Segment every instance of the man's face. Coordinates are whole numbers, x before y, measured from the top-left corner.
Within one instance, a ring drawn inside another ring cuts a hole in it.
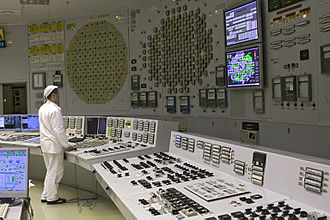
[[[59,92],[58,91],[52,94],[54,94],[54,100],[57,105],[59,104]]]

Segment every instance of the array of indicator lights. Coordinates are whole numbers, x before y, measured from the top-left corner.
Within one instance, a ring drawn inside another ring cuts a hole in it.
[[[118,139],[122,138],[124,133],[124,137],[129,139],[131,136],[131,140],[145,143],[154,144],[155,142],[156,122],[152,121],[140,120],[129,120],[113,118],[108,118],[107,127],[108,125],[108,135],[112,138],[118,138]]]
[[[322,170],[309,167],[303,167],[299,168],[301,169],[299,180],[300,180],[299,185],[303,186],[306,190],[317,193],[327,193],[327,189],[329,180],[329,173]]]
[[[182,136],[177,135],[175,139],[175,146],[178,148],[182,148],[180,149],[186,150],[190,152],[194,152],[195,148],[195,140],[190,138],[184,137],[180,137]]]

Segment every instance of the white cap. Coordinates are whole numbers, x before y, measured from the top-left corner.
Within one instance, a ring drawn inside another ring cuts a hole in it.
[[[44,89],[44,93],[43,93],[45,98],[46,98],[51,94],[53,90],[58,89],[58,86],[50,85],[49,85]]]

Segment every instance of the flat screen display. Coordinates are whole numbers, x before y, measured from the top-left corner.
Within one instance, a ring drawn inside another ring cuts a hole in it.
[[[6,47],[5,40],[4,29],[0,28],[0,48],[2,48]]]
[[[1,197],[6,198],[28,198],[28,169],[29,149],[10,149],[2,148],[0,151],[0,193]]]
[[[39,130],[39,119],[38,115],[25,115],[23,116],[22,117],[22,129],[25,130]]]
[[[87,134],[90,135],[97,135],[98,123],[98,118],[87,118]]]
[[[98,134],[102,134],[105,135],[106,133],[106,123],[107,119],[105,118],[99,118],[98,129]]]
[[[258,30],[260,23],[258,26],[258,18],[257,1],[252,1],[252,2],[242,5],[224,12],[225,30],[225,36],[226,46],[230,46],[246,42],[252,41],[259,40],[259,34],[260,30]]]
[[[9,130],[21,130],[21,116],[19,115],[5,115],[4,118],[4,129]]]
[[[4,116],[0,116],[0,130],[4,129]]]
[[[262,78],[262,70],[261,65],[262,61],[261,56],[261,46],[255,46],[255,47],[237,50],[231,51],[226,53],[226,57],[227,85],[228,88],[235,87],[248,87],[261,86],[262,81],[261,76]]]

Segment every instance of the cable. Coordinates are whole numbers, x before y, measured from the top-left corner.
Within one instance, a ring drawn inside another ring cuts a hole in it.
[[[32,220],[34,216],[34,214],[31,202],[31,198],[29,197],[24,200],[23,201],[23,210],[26,210],[27,208],[27,212],[29,216],[29,219]]]
[[[72,198],[67,201],[69,203],[77,203],[77,207],[80,214],[82,211],[83,207],[89,207],[89,209],[92,209],[96,207],[96,205],[98,198],[97,192],[96,190],[95,197],[87,198],[81,199],[83,198],[79,198],[79,191],[77,177],[77,163],[79,162],[78,157],[78,155],[84,153],[82,152],[75,154],[75,182],[76,194],[76,198]],[[97,191],[97,182],[95,179],[96,183],[96,188],[95,188]]]

